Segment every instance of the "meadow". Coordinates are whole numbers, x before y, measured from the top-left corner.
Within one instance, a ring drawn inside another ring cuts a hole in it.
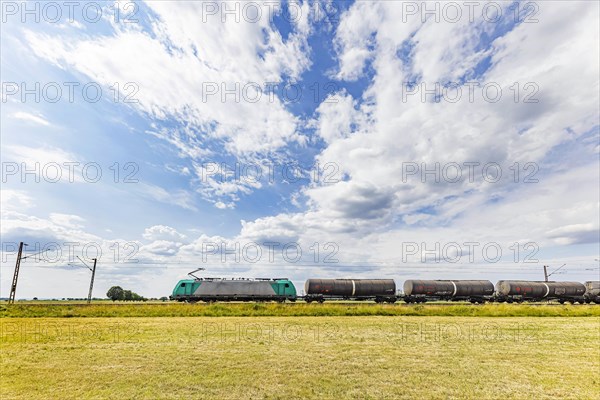
[[[600,355],[599,320],[595,317],[570,317],[536,318],[364,316],[360,317],[192,317],[34,318],[7,318],[0,320],[2,352],[0,394],[1,399],[173,399],[177,398],[196,399],[481,399],[596,399],[600,397]]]
[[[355,302],[327,302],[323,304],[307,304],[303,302],[281,304],[275,303],[199,303],[193,304],[169,302],[165,303],[139,303],[117,302],[113,303],[104,301],[89,305],[82,303],[18,302],[12,305],[0,302],[0,318],[11,317],[37,318],[42,317],[191,317],[239,317],[288,316],[292,317],[309,316],[461,316],[484,317],[588,317],[593,316],[600,317],[600,305],[561,305],[556,303],[524,304],[497,304],[473,305],[469,303],[434,303],[422,305],[408,305],[403,303],[391,304],[377,304],[370,302],[359,303]]]
[[[600,399],[600,306],[490,304],[486,305],[455,304],[395,305],[334,303],[316,304],[219,304],[113,304],[104,302],[97,304],[0,304],[0,399],[371,399]]]

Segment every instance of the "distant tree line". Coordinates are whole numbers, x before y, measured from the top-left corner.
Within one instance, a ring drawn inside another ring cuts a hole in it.
[[[113,301],[147,301],[147,299],[134,292],[130,290],[125,290],[119,286],[112,286],[107,292],[107,297]]]

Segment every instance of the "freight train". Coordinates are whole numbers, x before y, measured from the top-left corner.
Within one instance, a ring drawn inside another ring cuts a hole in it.
[[[242,279],[208,278],[196,278],[179,281],[173,291],[171,298],[178,301],[192,302],[203,301],[207,302],[220,301],[275,301],[279,302],[303,300],[309,303],[314,301],[321,303],[327,300],[342,300],[386,302],[391,303],[402,300],[408,303],[423,303],[429,301],[468,301],[472,303],[499,302],[515,303],[555,300],[561,303],[593,303],[600,304],[600,281],[588,281],[583,284],[578,282],[555,282],[508,280],[501,280],[494,286],[492,282],[485,280],[408,280],[404,282],[402,295],[396,292],[396,282],[392,279],[308,279],[305,284],[305,296],[299,296],[293,283],[286,278]]]

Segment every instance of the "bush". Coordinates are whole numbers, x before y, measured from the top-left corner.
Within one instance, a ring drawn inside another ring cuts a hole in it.
[[[144,297],[130,290],[125,290],[119,286],[113,286],[108,290],[107,295],[108,298],[114,301],[118,300],[125,301],[147,301]]]

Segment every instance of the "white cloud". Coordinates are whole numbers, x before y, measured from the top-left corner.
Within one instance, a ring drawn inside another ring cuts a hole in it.
[[[173,256],[177,254],[181,245],[181,243],[174,242],[165,240],[156,240],[149,244],[145,245],[141,248],[142,251],[151,253],[151,255],[169,256]]]
[[[6,183],[19,182],[45,182],[49,183],[68,182],[72,183],[76,182],[80,183],[85,182],[88,177],[82,173],[82,167],[86,164],[80,156],[60,148],[51,146],[45,146],[33,147],[25,145],[5,145],[2,150],[4,163],[3,172],[6,176]],[[90,179],[95,178],[91,174]]]
[[[114,32],[108,35],[71,37],[60,31],[52,35],[28,30],[24,34],[27,44],[37,56],[63,69],[79,73],[107,87],[113,87],[117,81],[124,94],[134,90],[133,103],[126,103],[155,120],[154,129],[147,132],[170,143],[181,157],[199,161],[215,155],[214,148],[221,154],[225,151],[243,160],[257,160],[281,151],[291,144],[305,145],[307,139],[301,132],[300,119],[288,111],[284,100],[270,93],[270,87],[297,80],[311,65],[308,39],[315,14],[307,1],[298,4],[302,12],[285,39],[271,22],[270,4],[261,4],[261,17],[256,21],[229,15],[222,23],[220,12],[211,16],[204,10],[202,2],[182,2],[176,3],[146,2],[151,11],[150,26],[143,28],[137,24],[112,24]],[[205,197],[214,203],[225,204],[234,203],[239,199],[235,196],[221,195],[202,180],[193,180]],[[245,186],[225,189],[250,191],[257,188]],[[214,3],[218,7],[230,7],[224,3]]]
[[[85,231],[81,223],[84,219],[76,215],[69,215],[54,213],[47,217],[39,217],[23,213],[22,210],[18,211],[10,211],[2,209],[2,225],[0,231],[4,238],[20,239],[24,237],[42,240],[45,244],[55,241],[61,243],[65,242],[88,243],[97,243],[101,241],[100,237],[91,233]]]
[[[357,1],[342,17],[336,38],[339,54],[340,78],[352,80],[362,75],[363,60],[356,65],[347,62],[358,49],[367,49],[374,76],[361,100],[341,93],[338,103],[321,103],[317,115],[317,131],[328,145],[317,157],[321,163],[334,162],[339,169],[338,178],[348,177],[347,181],[326,185],[318,182],[304,191],[312,210],[321,215],[333,214],[356,222],[372,217],[378,208],[360,199],[368,197],[383,207],[378,215],[387,216],[385,223],[392,224],[399,215],[418,212],[423,207],[439,207],[456,195],[456,206],[445,208],[450,220],[466,210],[459,206],[474,200],[473,207],[509,190],[512,177],[510,167],[516,162],[532,162],[543,168],[554,168],[547,158],[553,149],[573,142],[587,133],[597,124],[599,58],[588,50],[599,48],[598,36],[589,33],[599,26],[594,17],[598,4],[580,2],[564,11],[562,7],[540,6],[544,17],[538,24],[522,24],[493,43],[492,50],[477,50],[480,35],[495,27],[480,18],[471,25],[466,18],[459,23],[436,23],[431,19],[421,25],[419,19],[409,19],[408,24],[400,24],[402,7],[392,2],[374,4]],[[486,102],[479,91],[474,101],[469,101],[466,90],[459,103],[422,101],[420,95],[403,98],[406,82],[417,76],[432,89],[434,83],[455,80],[475,67],[482,57],[492,55],[492,66],[482,79],[482,83],[497,82],[503,89],[504,96],[498,103]],[[462,179],[453,184],[429,178],[422,182],[420,174],[407,182],[402,181],[402,170],[412,161],[431,169],[436,164],[479,162],[474,183],[467,181],[467,169],[463,166]],[[504,174],[500,183],[490,184],[481,177],[481,167],[490,162],[501,163]],[[538,103],[524,103],[525,86],[529,81],[539,86]],[[407,41],[412,41],[411,64],[398,57],[398,50]],[[581,152],[592,163],[593,144],[581,144]],[[515,104],[510,86],[519,81],[521,90],[519,102]],[[375,201],[382,192],[390,195],[384,202]],[[370,212],[360,209],[360,204],[366,205]],[[563,160],[563,165],[576,160]],[[547,175],[554,171],[542,170]]]
[[[17,112],[13,114],[14,118],[28,122],[44,126],[50,126],[51,124],[41,115],[35,115],[30,113],[24,112]]]
[[[184,137],[175,129],[158,133],[190,155],[210,137],[224,140],[228,150],[237,155],[250,155],[254,153],[276,151],[290,143],[304,140],[297,130],[298,119],[287,111],[280,99],[263,93],[257,101],[249,90],[256,84],[262,87],[268,83],[281,83],[285,74],[295,79],[310,65],[307,55],[307,28],[292,33],[286,41],[270,26],[267,8],[262,10],[263,18],[254,23],[242,20],[238,23],[231,17],[223,24],[220,18],[211,17],[204,23],[198,23],[198,16],[202,14],[202,4],[194,2],[167,4],[149,1],[148,5],[158,17],[152,21],[152,34],[144,32],[138,27],[120,28],[112,35],[76,40],[30,32],[26,33],[27,42],[37,55],[62,67],[76,70],[104,85],[134,83],[138,89],[134,97],[138,102],[134,106],[157,119],[171,118],[186,122],[194,137]],[[237,100],[233,94],[225,97],[224,90],[236,88],[241,97]],[[211,96],[211,89],[219,92]]]
[[[165,282],[150,283],[154,275],[139,279],[150,287],[170,288],[175,278],[188,272],[167,267],[169,259],[180,268],[195,267],[210,250],[205,244],[224,244],[228,250],[255,241],[299,242],[304,252],[303,265],[260,263],[233,268],[212,253],[207,264],[215,275],[230,275],[240,271],[266,276],[291,271],[296,279],[347,274],[389,276],[398,280],[430,273],[429,277],[484,275],[521,273],[529,267],[507,261],[496,265],[483,262],[479,251],[476,266],[420,264],[418,252],[413,263],[402,262],[402,243],[426,243],[429,249],[436,243],[499,242],[510,259],[513,242],[539,244],[544,261],[568,258],[549,255],[553,250],[598,243],[599,224],[597,120],[599,100],[598,3],[578,2],[562,5],[540,3],[540,23],[519,25],[486,48],[480,47],[480,38],[497,28],[478,18],[474,24],[421,22],[419,17],[402,22],[402,9],[397,2],[355,2],[343,16],[334,41],[338,64],[331,76],[344,81],[359,81],[368,87],[360,98],[342,91],[320,104],[310,124],[325,146],[316,157],[319,164],[334,163],[336,182],[318,179],[293,194],[295,199],[305,199],[305,211],[289,213],[280,210],[250,221],[242,220],[240,233],[232,236],[210,236],[200,231],[188,238],[169,225],[149,226],[141,236],[150,243],[140,246],[139,258],[153,266],[165,260]],[[221,101],[219,94],[203,100],[203,83],[270,82],[300,79],[311,64],[307,38],[313,28],[307,12],[286,40],[267,22],[230,24],[198,22],[198,3],[149,3],[156,14],[150,31],[117,27],[113,34],[72,39],[29,32],[25,37],[38,56],[105,84],[135,82],[139,85],[137,109],[155,119],[151,134],[167,141],[189,165],[177,170],[201,186],[188,191],[141,183],[130,188],[150,199],[196,211],[195,196],[211,201],[217,209],[231,209],[239,198],[261,188],[261,184],[200,177],[208,175],[200,160],[228,151],[239,159],[261,160],[275,157],[290,144],[307,144],[299,119],[277,97],[271,103],[265,95],[257,103]],[[39,218],[19,212],[19,206],[32,207],[34,202],[29,193],[2,190],[2,234],[45,235],[66,240],[97,240],[109,245],[109,238],[99,238],[83,230],[79,216],[57,214]],[[492,67],[478,81],[499,83],[504,95],[499,103],[484,102],[479,89],[473,102],[467,100],[467,88],[458,103],[422,101],[419,95],[402,97],[405,81],[416,79],[428,85],[473,75],[474,68],[488,56]],[[454,184],[416,175],[406,182],[401,177],[406,163],[461,163],[480,162],[470,183],[466,167],[462,170],[463,178]],[[16,160],[67,160],[74,156],[51,148],[2,148]],[[488,162],[499,162],[504,173],[499,183],[488,183],[481,177],[481,167]],[[325,243],[338,244],[340,264],[326,265],[322,262]],[[524,184],[524,163],[537,164],[539,183]],[[527,82],[538,86],[537,103],[523,103]],[[520,162],[520,183],[513,183],[513,162]],[[513,101],[513,83],[520,82],[520,101]],[[107,269],[115,277],[134,273],[119,268]],[[163,120],[182,122],[174,127],[164,127]],[[315,244],[320,251],[320,261],[313,261]]]
[[[51,221],[57,225],[65,227],[82,228],[83,226],[81,223],[85,221],[85,219],[79,216],[75,215],[56,213],[51,213],[49,216],[50,221]]]
[[[175,205],[179,207],[193,211],[197,210],[194,199],[193,194],[185,190],[179,189],[173,191],[169,191],[159,186],[152,184],[139,182],[132,186],[132,189],[137,193],[150,199],[152,199],[163,203]]]
[[[161,240],[182,241],[187,237],[185,235],[178,232],[173,228],[168,226],[162,225],[156,225],[146,229],[142,235],[145,239],[153,241]]]
[[[352,80],[356,80],[363,75],[367,62],[372,57],[373,51],[372,49],[375,44],[373,35],[381,25],[382,14],[384,6],[377,2],[364,2],[360,1],[355,3],[348,11],[343,14],[339,24],[334,42],[340,55],[339,64],[339,70],[337,74],[337,79]],[[394,9],[392,6],[388,9]]]
[[[356,101],[349,95],[345,93],[338,93],[327,98],[324,102],[320,104],[316,111],[318,115],[318,120],[312,123],[316,125],[319,134],[328,144],[338,139],[347,137],[354,131],[360,128],[357,124],[365,124],[364,118],[364,114],[356,109]]]
[[[338,102],[323,102],[318,109],[314,126],[327,145],[317,157],[321,165],[331,161],[339,169],[336,174],[337,182],[315,181],[301,193],[307,198],[308,212],[284,214],[243,222],[241,237],[331,241],[339,243],[343,260],[364,260],[376,264],[385,261],[398,262],[399,243],[406,242],[490,241],[502,243],[506,253],[512,243],[533,241],[544,249],[559,245],[594,243],[598,239],[599,221],[597,141],[584,138],[598,123],[598,56],[598,36],[589,33],[598,29],[597,4],[577,3],[565,13],[560,7],[541,6],[544,17],[538,24],[522,24],[493,43],[492,50],[477,50],[479,36],[492,28],[481,21],[471,24],[398,24],[400,7],[392,2],[372,4],[357,2],[344,14],[337,32],[339,79],[354,80],[364,76],[366,62],[371,63],[374,76],[362,98],[356,99],[346,93],[337,93]],[[500,84],[505,94],[499,103],[486,102],[481,95],[471,103],[466,96],[459,103],[422,101],[420,96],[402,98],[403,83],[417,75],[428,84],[453,80],[474,69],[483,57],[492,56],[491,67],[480,80]],[[462,179],[454,183],[419,174],[404,182],[401,175],[408,161],[432,169],[435,164],[478,162],[473,181],[469,180],[468,168],[462,167]],[[491,183],[482,177],[482,167],[489,162],[499,163],[504,174],[498,183]],[[524,86],[528,81],[538,84],[537,103],[523,103]],[[398,48],[408,40],[413,41],[412,63],[406,63],[397,56]],[[539,168],[535,176],[539,183],[522,183],[530,168],[523,170],[528,161]],[[519,102],[515,103],[509,87],[518,81],[521,86]],[[516,184],[513,166],[519,161],[520,174]]]
[[[216,208],[223,209],[229,209],[234,207],[234,204],[232,203],[224,203],[220,201],[219,201],[214,204]]]
[[[589,223],[585,223],[583,224],[573,224],[564,226],[551,230],[547,233],[549,237],[555,239],[557,243],[565,245],[583,243],[597,243],[600,238],[600,232],[597,224]]]
[[[2,188],[0,190],[0,202],[2,211],[14,211],[23,210],[29,209],[35,205],[33,198],[25,191]]]

